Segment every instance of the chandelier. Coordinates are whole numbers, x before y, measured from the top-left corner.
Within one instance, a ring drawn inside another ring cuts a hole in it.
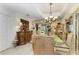
[[[52,5],[54,4],[50,3],[49,4],[50,8],[49,12],[49,16],[47,17],[45,17],[46,22],[51,23],[51,22],[56,20],[58,17],[57,16],[53,16],[52,13]]]

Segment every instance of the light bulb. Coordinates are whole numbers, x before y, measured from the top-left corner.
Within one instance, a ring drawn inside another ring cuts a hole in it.
[[[53,19],[53,21],[57,19],[59,17],[55,16]]]
[[[53,18],[53,16],[49,16],[49,18]]]
[[[54,19],[57,19],[59,17],[55,16]]]
[[[46,21],[48,18],[49,17],[45,17]]]

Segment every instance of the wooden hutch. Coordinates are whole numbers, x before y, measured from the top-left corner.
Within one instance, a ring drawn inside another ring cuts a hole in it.
[[[20,27],[20,31],[17,32],[17,45],[23,45],[31,41],[31,39],[32,31],[29,31],[29,21],[23,20],[25,19],[20,19],[20,21],[22,24]]]

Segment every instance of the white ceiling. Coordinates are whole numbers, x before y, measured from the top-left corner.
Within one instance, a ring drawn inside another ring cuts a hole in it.
[[[40,19],[45,17],[48,16],[49,16],[49,3],[3,3],[5,4],[0,4],[0,5],[4,6],[4,7],[14,11],[17,11],[25,14],[30,16],[32,18]],[[56,16],[60,16],[60,18],[64,17],[64,15],[72,9],[76,4],[71,3],[73,4],[69,3],[53,3],[52,8],[53,15],[52,13],[52,15]]]

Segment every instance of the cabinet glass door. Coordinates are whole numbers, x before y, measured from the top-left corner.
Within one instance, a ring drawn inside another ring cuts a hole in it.
[[[76,42],[75,40],[76,46],[75,46],[77,54],[79,54],[79,13],[76,13]]]
[[[73,14],[73,21],[74,29],[73,27],[74,31],[74,37],[73,42],[74,40],[73,48],[74,46],[73,51],[77,54],[79,54],[79,12],[78,14],[77,12]]]

